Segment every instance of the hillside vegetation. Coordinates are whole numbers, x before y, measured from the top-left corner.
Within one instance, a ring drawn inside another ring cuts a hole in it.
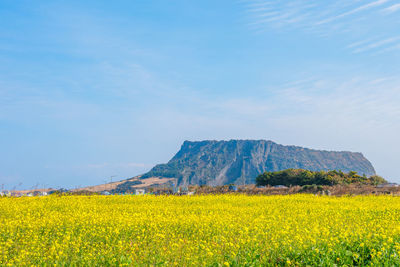
[[[289,169],[280,171],[272,172],[266,172],[256,177],[256,185],[260,186],[264,186],[268,185],[272,186],[279,185],[291,186],[298,185],[302,186],[305,185],[337,185],[352,184],[356,183],[368,185],[376,185],[386,183],[388,182],[385,179],[377,175],[373,175],[369,177],[363,176],[358,175],[357,172],[353,171],[346,173],[339,171],[334,170],[330,171],[312,171],[301,169]]]

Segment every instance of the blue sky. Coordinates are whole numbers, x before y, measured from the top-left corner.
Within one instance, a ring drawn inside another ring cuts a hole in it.
[[[71,187],[102,183],[114,176],[114,180],[141,174],[156,164],[168,161],[178,150],[183,140],[224,139],[262,139],[319,149],[361,151],[374,165],[378,173],[392,181],[400,182],[399,162],[400,100],[400,1],[391,0],[349,1],[269,1],[265,0],[219,1],[98,1],[27,1],[1,0],[0,5],[0,181],[7,188],[29,188],[34,186]]]

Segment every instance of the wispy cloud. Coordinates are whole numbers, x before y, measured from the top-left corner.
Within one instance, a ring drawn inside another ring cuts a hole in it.
[[[395,4],[383,9],[383,12],[386,13],[393,13],[399,10],[400,10],[400,3],[396,4]]]
[[[359,12],[372,8],[380,6],[390,1],[388,0],[380,0],[372,2],[371,2],[367,4],[359,6],[349,11],[336,15],[332,17],[327,18],[321,21],[317,22],[317,26],[319,24],[323,24],[328,23],[341,18],[358,13]]]
[[[242,2],[246,11],[246,15],[249,19],[248,26],[257,32],[262,32],[268,29],[291,29],[302,30],[324,38],[334,37],[352,42],[346,47],[355,53],[362,53],[374,50],[386,51],[385,48],[397,40],[395,32],[390,30],[382,31],[382,27],[400,25],[400,21],[385,15],[400,10],[400,3],[392,3],[396,0],[379,0],[364,2],[366,1],[347,1],[341,0],[332,2],[326,1],[304,1],[300,0],[278,1],[256,0],[250,0]],[[366,46],[362,47],[361,43],[368,39],[372,39]],[[358,46],[355,50],[352,46]]]
[[[355,45],[351,45],[352,50],[353,48],[353,53],[360,53],[365,52],[369,50],[378,49],[383,47],[394,43],[400,40],[400,37],[391,37],[393,38],[389,38],[381,40],[375,40],[371,42],[364,43],[360,43]]]

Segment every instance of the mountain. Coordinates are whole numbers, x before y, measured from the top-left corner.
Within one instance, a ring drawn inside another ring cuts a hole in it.
[[[231,140],[229,141],[185,141],[178,152],[168,163],[157,165],[140,178],[158,177],[167,178],[176,178],[178,186],[197,185],[206,185],[243,184],[255,183],[255,177],[266,171],[277,171],[290,168],[307,169],[312,171],[327,170],[341,170],[345,172],[356,171],[360,174],[364,174],[368,176],[376,174],[372,165],[361,153],[328,151],[316,150],[294,146],[289,146],[281,145],[271,141],[261,140]]]

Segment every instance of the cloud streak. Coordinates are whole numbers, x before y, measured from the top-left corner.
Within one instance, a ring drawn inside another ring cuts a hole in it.
[[[365,3],[358,1],[336,1],[333,3],[325,1],[303,1],[299,0],[279,1],[255,0],[250,0],[242,3],[246,12],[249,27],[257,32],[261,32],[267,29],[278,30],[286,29],[289,30],[293,29],[300,30],[326,38],[338,38],[352,41],[347,47],[354,53],[366,53],[375,50],[386,51],[387,46],[392,44],[395,31],[382,31],[382,27],[389,26],[395,28],[395,24],[400,28],[400,22],[393,17],[385,16],[389,13],[393,13],[400,10],[400,3],[393,3],[393,0],[378,0]],[[372,42],[363,48],[352,49],[352,44],[365,41],[364,40],[372,38]]]
[[[358,13],[359,12],[372,8],[380,6],[390,1],[388,0],[378,0],[358,7],[346,12],[323,20],[316,23],[318,25],[328,23],[341,18]]]
[[[372,42],[363,43],[350,46],[353,48],[353,53],[360,53],[376,49],[374,50],[384,47],[388,47],[388,45],[392,44],[400,40],[400,37],[391,37],[393,38],[389,38],[381,40],[375,40]]]
[[[392,13],[396,12],[400,10],[400,3],[396,4],[395,4],[388,7],[384,9],[383,10],[384,13]]]

